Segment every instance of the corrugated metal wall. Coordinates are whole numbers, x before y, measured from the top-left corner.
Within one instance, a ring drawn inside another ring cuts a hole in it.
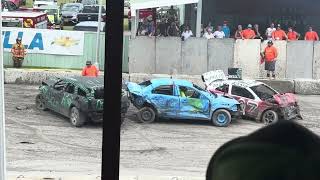
[[[85,33],[84,48],[84,52],[83,56],[70,56],[60,55],[38,54],[29,54],[27,55],[23,64],[24,67],[35,67],[56,68],[79,69],[83,68],[87,60],[95,61],[96,45],[96,33],[87,32]],[[102,71],[104,69],[105,47],[105,34],[101,32],[100,39],[101,39],[99,49],[100,49],[99,62],[99,67]],[[123,72],[128,72],[128,49],[129,37],[125,35],[124,39],[123,58]],[[12,66],[13,63],[11,53],[5,51],[4,56],[4,66]]]

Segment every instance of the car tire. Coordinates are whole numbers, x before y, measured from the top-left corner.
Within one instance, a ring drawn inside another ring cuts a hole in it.
[[[86,121],[87,118],[86,117],[83,113],[80,112],[78,108],[74,107],[72,107],[70,111],[70,121],[72,125],[76,127],[79,127],[83,126],[83,125]]]
[[[220,109],[216,111],[215,111],[212,116],[212,121],[213,125],[217,126],[218,127],[225,127],[229,126],[229,125],[231,122],[231,116],[230,112],[224,109]]]
[[[36,107],[38,110],[42,110],[43,111],[47,110],[47,109],[43,95],[39,94],[36,96],[36,102],[35,100],[36,106]]]
[[[143,108],[139,110],[138,115],[138,119],[143,123],[151,123],[155,121],[156,119],[156,113],[154,109],[150,107],[143,107]]]
[[[278,117],[277,111],[276,113],[274,110],[268,110],[264,112],[262,116],[261,121],[266,125],[273,124],[277,122],[278,122],[279,118]]]

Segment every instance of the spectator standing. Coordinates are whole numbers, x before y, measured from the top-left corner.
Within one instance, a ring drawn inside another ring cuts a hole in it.
[[[159,33],[158,31],[158,36],[167,36],[167,30],[168,26],[167,19],[165,19],[163,18],[159,24],[158,27],[158,29]]]
[[[262,38],[260,31],[259,30],[259,26],[260,25],[256,24],[254,26],[254,31],[256,35],[254,39],[258,39],[263,40],[263,36]]]
[[[205,25],[201,24],[201,35],[200,35],[202,38],[205,32],[204,26]]]
[[[252,25],[250,23],[247,28],[248,29],[243,30],[242,35],[244,39],[254,39],[256,35],[255,33],[252,29]]]
[[[21,68],[23,63],[24,58],[26,54],[26,51],[24,45],[22,43],[22,39],[19,37],[17,37],[15,45],[14,43],[11,50],[12,56],[13,64],[15,68]]]
[[[213,36],[216,38],[221,39],[225,38],[225,34],[224,31],[223,31],[221,26],[218,26],[217,30],[213,33]]]
[[[187,25],[182,33],[182,39],[183,41],[188,39],[188,38],[193,36],[193,35],[192,31],[191,31],[189,26]]]
[[[152,15],[150,15],[147,17],[146,28],[146,35],[150,36],[154,36],[155,32],[155,26]]]
[[[309,30],[305,35],[305,40],[312,41],[318,41],[319,40],[319,36],[318,36],[317,32],[313,31],[313,29],[310,25]]]
[[[272,76],[275,80],[275,70],[276,58],[278,57],[278,53],[277,49],[273,46],[273,42],[270,40],[268,41],[268,45],[265,49],[264,52],[261,53],[261,56],[264,58],[265,62],[265,69],[267,72],[267,77],[270,78],[270,73],[272,73]]]
[[[299,40],[298,39],[300,38],[300,34],[295,31],[294,31],[292,27],[289,27],[288,30],[287,36],[289,41]]]
[[[212,34],[212,29],[211,28],[207,29],[207,33],[206,31],[203,37],[209,40],[209,39],[213,39],[214,37],[213,32]]]
[[[177,16],[177,12],[174,8],[172,5],[168,11],[168,19],[169,23],[170,23],[174,22]]]
[[[269,29],[268,27],[265,34],[267,39],[268,40],[272,40],[272,33],[277,30],[276,29],[274,26],[274,23],[271,23]]]
[[[238,25],[238,29],[236,30],[235,35],[234,34],[235,39],[244,39],[242,33],[243,32],[242,25]]]
[[[168,27],[167,32],[168,36],[178,36],[179,29],[176,24],[175,22],[172,22],[170,26]]]
[[[288,38],[285,32],[281,29],[281,25],[279,24],[278,23],[276,31],[273,32],[272,35],[273,40],[284,40],[288,39]]]
[[[99,72],[99,71],[96,66],[92,65],[92,62],[91,61],[87,61],[86,63],[86,67],[83,68],[82,72],[82,76],[95,77],[97,77]]]
[[[225,20],[222,28],[223,33],[224,31],[225,37],[226,38],[230,38],[230,29],[227,24],[229,22],[226,21]]]

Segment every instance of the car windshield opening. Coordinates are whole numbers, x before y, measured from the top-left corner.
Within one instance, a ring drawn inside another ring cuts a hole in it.
[[[250,86],[251,89],[259,98],[264,100],[273,98],[274,95],[278,93],[276,92],[267,86],[263,84],[259,85],[251,87]]]

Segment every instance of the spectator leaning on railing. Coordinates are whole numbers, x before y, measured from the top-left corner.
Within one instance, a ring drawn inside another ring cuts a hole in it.
[[[238,29],[236,30],[235,35],[234,34],[235,39],[244,39],[242,33],[243,32],[242,25],[238,25]]]
[[[212,34],[212,30],[213,29],[209,28],[208,27],[207,32],[204,33],[203,37],[209,40],[209,39],[213,39],[214,37],[213,32]]]
[[[226,38],[230,38],[230,29],[227,24],[229,22],[225,21],[224,21],[222,29],[223,33],[224,31],[225,37]]]
[[[182,33],[181,37],[183,41],[188,39],[188,38],[193,36],[193,34],[188,25],[186,25],[184,31]]]
[[[259,30],[259,26],[260,25],[256,24],[254,25],[254,29],[253,29],[256,35],[254,39],[258,39],[263,40],[263,36],[262,38],[260,31]]]
[[[224,31],[223,31],[221,26],[218,26],[217,30],[213,33],[214,38],[222,39],[225,38],[225,34]]]
[[[281,25],[279,24],[278,23],[276,31],[273,32],[272,35],[273,40],[284,40],[288,39],[288,38],[285,32],[281,29]]]
[[[318,41],[319,39],[317,32],[313,31],[313,29],[310,25],[309,30],[305,35],[305,40],[312,41]]]
[[[272,35],[275,30],[276,32],[276,28],[274,27],[274,23],[271,23],[269,28],[266,29],[266,33],[265,33],[267,40],[272,40]]]
[[[252,25],[250,23],[247,28],[248,29],[243,30],[242,35],[244,39],[254,39],[256,35],[255,33],[252,29]]]
[[[288,29],[287,38],[288,36],[288,41],[292,41],[297,40],[300,38],[300,34],[295,31],[294,31],[292,27],[289,27]]]

